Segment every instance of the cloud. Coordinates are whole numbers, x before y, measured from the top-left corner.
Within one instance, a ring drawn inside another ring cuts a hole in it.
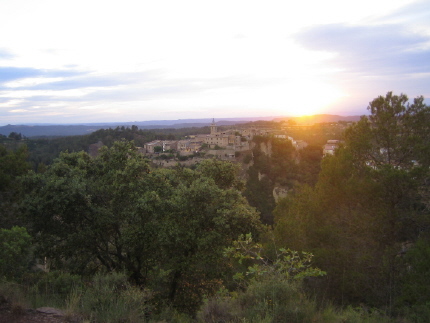
[[[81,74],[85,74],[87,72],[81,72],[73,70],[50,70],[40,69],[25,67],[0,66],[0,85],[8,82],[15,81],[20,79],[40,77],[48,78],[57,77],[67,77]]]
[[[19,79],[31,77],[41,76],[41,71],[33,68],[8,67],[0,67],[0,83],[5,83],[11,81],[13,81]]]
[[[0,109],[0,115],[9,116],[20,114],[25,110],[28,118],[37,116],[41,117],[62,111],[65,118],[79,114],[86,115],[90,113],[96,114],[107,109],[124,109],[128,111],[145,111],[148,106],[162,106],[170,109],[178,104],[188,109],[192,109],[200,96],[220,98],[225,96],[225,91],[231,91],[235,93],[242,93],[247,88],[258,89],[260,90],[280,81],[276,79],[262,80],[258,78],[231,76],[233,77],[172,79],[160,72],[137,72],[135,73],[127,73],[100,75],[87,75],[69,78],[64,81],[40,84],[33,87],[15,88],[1,93],[0,100],[4,100],[3,109]],[[153,108],[144,113],[155,113]],[[198,109],[203,109],[200,105]],[[53,102],[57,103],[54,107]],[[79,95],[71,95],[75,93]]]
[[[53,101],[61,100],[71,102],[117,101],[150,100],[161,98],[195,95],[207,91],[215,91],[220,89],[249,87],[257,88],[279,83],[278,79],[261,79],[244,76],[193,78],[170,78],[160,70],[143,71],[124,73],[88,73],[84,75],[65,77],[59,79],[45,77],[37,78],[14,82],[12,86],[4,87],[1,96],[11,99],[18,97],[23,98],[28,102]],[[15,78],[32,77],[40,74],[38,70],[23,71],[19,70]],[[59,71],[51,71],[48,75],[62,75]]]
[[[14,56],[11,52],[6,49],[2,48],[0,48],[0,59],[10,59],[14,57]]]
[[[123,85],[149,81],[155,78],[157,73],[153,71],[146,72],[123,73],[97,74],[87,73],[89,74],[67,77],[60,80],[54,80],[33,85],[20,87],[21,90],[66,90],[82,88],[107,87],[111,87]]]
[[[424,73],[430,71],[430,49],[427,45],[430,41],[430,36],[410,32],[401,25],[380,25],[354,26],[343,24],[332,24],[315,26],[297,34],[295,38],[298,43],[311,50],[332,52],[337,54],[334,59],[336,65],[340,65],[347,72],[353,72],[368,75],[384,75],[391,74]]]
[[[430,15],[430,8],[429,4],[427,0],[421,0],[423,1],[414,2],[405,7],[403,7],[388,15],[384,17],[384,20],[389,21],[400,21],[411,24],[420,23],[428,24]]]

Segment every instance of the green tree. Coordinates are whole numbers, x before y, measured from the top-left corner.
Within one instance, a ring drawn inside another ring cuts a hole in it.
[[[20,146],[16,151],[7,149],[4,145],[0,145],[0,210],[1,208],[0,217],[0,228],[10,228],[15,225],[21,224],[16,208],[16,204],[19,199],[19,185],[18,177],[24,174],[29,170],[30,166],[27,161],[28,155],[27,147],[24,145]]]
[[[11,132],[8,137],[9,138],[15,140],[21,140],[22,138],[22,137],[21,133]]]
[[[423,96],[415,98],[412,104],[408,104],[408,97],[404,94],[398,96],[389,91],[385,97],[380,96],[370,103],[368,109],[372,114],[368,117],[364,117],[355,125],[347,130],[345,135],[346,145],[353,155],[355,167],[361,168],[370,166],[373,170],[372,175],[373,179],[380,183],[382,192],[390,210],[386,225],[388,244],[397,240],[416,239],[418,233],[428,229],[426,221],[422,221],[424,215],[429,213],[425,206],[428,189],[429,168],[430,136],[430,107],[425,106]]]
[[[199,163],[197,170],[202,173],[203,176],[212,178],[217,186],[223,189],[227,189],[234,188],[241,191],[244,187],[244,183],[238,179],[238,174],[240,170],[239,166],[230,162],[226,162],[215,159],[204,160]]]
[[[390,92],[384,97],[379,97],[371,102],[368,108],[372,115],[362,117],[360,121],[347,130],[345,136],[345,146],[337,150],[334,156],[325,157],[315,188],[303,187],[291,196],[279,203],[275,211],[275,233],[278,243],[297,250],[308,250],[315,255],[315,264],[327,272],[326,290],[338,301],[361,302],[391,308],[395,297],[400,291],[398,287],[400,268],[396,257],[403,241],[414,241],[420,236],[427,236],[429,231],[428,210],[425,197],[428,189],[429,168],[426,153],[430,146],[428,133],[430,110],[423,103],[423,97],[416,98],[413,104],[408,104],[406,95],[395,96]]]
[[[323,155],[321,146],[315,146],[309,145],[299,151],[300,161],[298,166],[299,180],[301,183],[305,183],[311,185],[315,185],[318,179],[318,175],[321,169],[321,160]]]
[[[63,153],[58,160],[43,173],[27,175],[22,182],[27,195],[22,204],[22,209],[29,221],[32,234],[36,236],[40,254],[51,258],[58,268],[67,267],[74,272],[81,273],[95,270],[100,265],[109,270],[126,270],[137,283],[145,280],[144,273],[153,259],[144,253],[153,246],[151,239],[154,235],[152,231],[155,219],[150,212],[152,208],[156,208],[161,202],[146,189],[150,180],[148,163],[136,151],[132,144],[118,142],[111,148],[103,147],[98,158],[92,159],[85,153]]]
[[[275,186],[280,186],[290,189],[296,185],[298,168],[294,160],[295,154],[295,150],[290,140],[286,140],[259,136],[255,136],[253,140],[257,145],[253,148],[253,158],[254,164],[250,166],[247,173],[248,177],[246,184],[246,189],[244,193],[251,205],[257,208],[261,215],[262,223],[273,225],[273,211],[275,207],[275,199],[273,193]],[[260,146],[264,144],[268,150],[267,154],[262,151]]]
[[[150,169],[147,162],[130,142],[116,142],[111,148],[102,147],[99,157],[92,159],[85,153],[64,153],[45,172],[26,176],[23,181],[26,195],[22,208],[30,223],[30,228],[39,248],[39,254],[51,258],[56,267],[70,270],[76,273],[92,273],[102,268],[106,271],[125,271],[134,283],[153,288],[160,299],[167,300],[183,311],[194,312],[200,304],[204,295],[213,293],[220,285],[227,269],[223,261],[222,252],[240,233],[251,232],[257,235],[261,225],[255,210],[248,205],[238,189],[240,183],[234,175],[237,169],[232,165],[213,160],[205,161],[194,170],[179,167],[172,169]]]
[[[160,241],[163,241],[164,269],[170,270],[168,296],[175,305],[181,308],[186,308],[192,312],[201,304],[201,300],[204,295],[213,293],[220,288],[224,276],[227,269],[226,264],[222,256],[224,248],[230,245],[238,232],[252,232],[257,235],[260,227],[258,216],[254,209],[249,206],[236,188],[224,189],[216,184],[212,178],[201,176],[197,169],[196,173],[199,178],[186,182],[182,181],[173,192],[171,199],[170,210],[166,216],[166,221],[161,232]]]
[[[400,286],[401,292],[396,300],[396,306],[400,307],[403,313],[415,318],[415,321],[420,322],[427,322],[430,318],[429,304],[430,300],[430,286],[428,282],[430,278],[430,247],[428,239],[420,239],[408,250],[404,250],[402,256],[403,264],[405,264],[402,269],[400,279]]]
[[[296,190],[295,194],[281,201],[275,209],[275,232],[276,240],[279,245],[298,250],[308,250],[315,255],[314,264],[327,272],[323,288],[332,297],[338,301],[346,300],[350,302],[372,302],[387,295],[382,295],[380,270],[383,264],[383,256],[385,248],[380,242],[384,236],[381,231],[384,219],[387,215],[385,204],[381,198],[380,185],[374,182],[370,176],[364,173],[359,174],[355,171],[350,152],[340,148],[335,155],[324,159],[321,172],[315,188],[308,186],[303,186]]]
[[[26,270],[30,262],[31,237],[27,232],[25,228],[15,226],[10,229],[0,229],[0,277],[2,276],[8,279],[16,279]]]
[[[422,96],[415,98],[413,103],[409,105],[407,95],[403,94],[398,96],[389,91],[385,97],[380,96],[369,103],[368,109],[371,113],[369,117],[363,116],[357,124],[347,129],[346,136],[346,143],[353,153],[357,161],[370,163],[372,166],[379,167],[383,165],[390,165],[397,168],[408,169],[415,167],[414,161],[423,166],[429,166],[430,138],[430,108],[424,104],[424,99]]]

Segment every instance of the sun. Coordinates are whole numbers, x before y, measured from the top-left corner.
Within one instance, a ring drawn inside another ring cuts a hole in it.
[[[336,87],[332,85],[319,82],[313,82],[311,81],[307,83],[298,83],[294,85],[292,91],[294,94],[294,98],[287,108],[284,112],[285,113],[291,116],[306,116],[318,114],[330,114],[330,106],[337,102],[347,95]]]

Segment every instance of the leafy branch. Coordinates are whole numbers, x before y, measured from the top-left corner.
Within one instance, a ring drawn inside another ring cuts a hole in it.
[[[236,259],[239,264],[244,264],[244,262],[251,263],[247,268],[245,273],[239,272],[234,275],[234,279],[243,282],[261,278],[274,277],[280,280],[300,280],[306,277],[313,277],[322,276],[327,273],[311,266],[311,262],[313,254],[306,252],[300,252],[283,248],[278,249],[276,253],[276,259],[272,260],[265,256],[263,246],[259,243],[253,242],[251,233],[239,236],[238,240],[233,242],[233,246],[225,249],[224,256],[231,258]]]

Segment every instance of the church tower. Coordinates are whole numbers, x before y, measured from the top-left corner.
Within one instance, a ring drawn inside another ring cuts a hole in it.
[[[217,132],[217,127],[215,123],[214,118],[213,121],[210,127],[211,131],[211,135],[215,135]]]

